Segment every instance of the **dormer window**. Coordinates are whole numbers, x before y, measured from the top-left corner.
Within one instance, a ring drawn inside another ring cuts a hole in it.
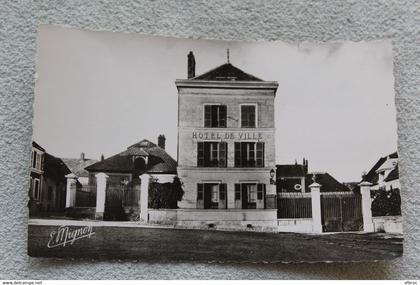
[[[226,105],[214,104],[205,104],[204,107],[204,127],[209,128],[226,128],[226,120],[227,114],[226,109]]]
[[[140,157],[134,157],[134,169],[137,170],[145,170],[146,168],[146,159],[144,157],[138,156]]]

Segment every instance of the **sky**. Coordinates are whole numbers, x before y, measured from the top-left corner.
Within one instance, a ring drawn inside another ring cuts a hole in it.
[[[52,155],[65,158],[78,158],[83,151],[88,158],[100,159],[101,153],[108,157],[124,150],[144,138],[156,143],[159,134],[166,135],[166,151],[176,159],[177,139],[177,91],[174,80],[187,78],[187,53],[193,50],[196,61],[196,76],[227,62],[226,49],[230,49],[230,62],[244,71],[264,80],[279,82],[275,101],[276,147],[276,163],[281,164],[292,164],[305,158],[309,160],[309,171],[328,172],[341,182],[359,181],[363,171],[368,171],[379,158],[396,151],[397,145],[392,46],[390,41],[314,43],[289,44],[280,42],[242,42],[184,39],[123,33],[91,31],[45,25],[41,25],[38,32],[37,73],[34,108],[34,139]]]

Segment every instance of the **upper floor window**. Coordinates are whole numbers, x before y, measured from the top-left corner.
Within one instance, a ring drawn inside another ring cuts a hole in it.
[[[244,128],[256,128],[257,113],[256,106],[255,104],[251,104],[247,105],[248,104],[244,104],[240,106],[241,112],[241,127]]]
[[[42,154],[41,154],[36,151],[32,151],[32,167],[39,170],[43,170],[41,168],[41,164]]]
[[[264,142],[235,142],[235,167],[264,167]]]
[[[226,126],[226,120],[227,114],[226,109],[226,105],[215,105],[207,104],[205,105],[204,106],[204,127],[209,128],[225,128]]]
[[[34,184],[32,188],[33,192],[33,199],[36,200],[40,200],[40,180],[35,178],[33,181]]]
[[[227,167],[227,142],[197,142],[197,167]]]

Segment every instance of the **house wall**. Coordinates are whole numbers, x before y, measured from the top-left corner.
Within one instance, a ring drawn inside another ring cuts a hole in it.
[[[300,219],[278,219],[277,222],[277,230],[280,232],[287,232],[306,233],[313,233],[313,219],[311,218],[305,219],[307,218],[304,218]]]
[[[247,229],[259,231],[276,231],[276,220],[277,212],[275,209],[271,210],[262,210],[258,211],[252,210],[244,210],[240,209],[236,210],[213,210],[191,209],[159,210],[153,210],[149,209],[149,223],[160,224],[173,225],[177,227],[185,228],[208,229],[210,224],[214,229],[229,229],[242,230]]]

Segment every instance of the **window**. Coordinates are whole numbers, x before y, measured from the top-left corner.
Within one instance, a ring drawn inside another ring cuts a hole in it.
[[[197,142],[197,167],[220,167],[222,168],[227,167],[227,142]]]
[[[40,198],[40,180],[38,179],[34,179],[33,194],[33,199],[35,200],[39,200]]]
[[[264,142],[235,142],[234,147],[235,145],[235,167],[264,167]]]
[[[204,105],[204,127],[211,128],[225,128],[226,126],[226,120],[227,114],[226,109],[226,105],[206,105],[208,104]]]
[[[257,199],[256,194],[257,190],[256,192],[256,185],[248,185],[247,190],[248,199],[248,203],[255,203]]]
[[[214,203],[218,203],[219,201],[219,189],[218,185],[212,185],[211,188],[211,202]]]
[[[241,127],[244,128],[256,128],[256,105],[241,105]]]
[[[250,209],[263,208],[265,207],[265,203],[264,199],[266,190],[266,185],[261,183],[239,183],[235,185],[235,208]]]
[[[37,153],[34,151],[32,151],[32,167],[35,168],[36,168],[37,160]]]
[[[197,208],[208,209],[221,209],[227,207],[227,185],[223,183],[197,183]]]

